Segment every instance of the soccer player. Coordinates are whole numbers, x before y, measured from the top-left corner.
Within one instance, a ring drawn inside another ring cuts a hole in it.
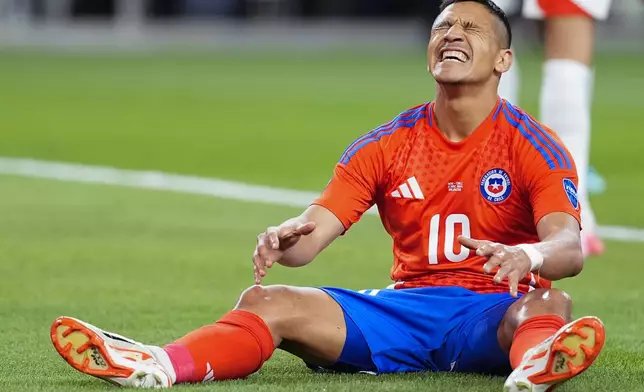
[[[580,203],[585,207],[582,213],[582,249],[586,255],[601,255],[604,250],[604,244],[596,233],[596,219],[589,202],[589,175],[599,176],[589,166],[591,123],[590,111],[594,76],[592,66],[595,20],[604,20],[608,17],[611,0],[524,0],[522,14],[528,19],[545,19],[545,58],[543,69],[540,103],[540,114],[542,122],[556,131],[564,144],[568,147],[578,167]],[[516,63],[502,79],[499,92],[502,97],[516,103],[519,86],[518,67]],[[496,0],[497,4],[506,11],[518,5],[518,0]]]
[[[546,391],[586,370],[599,354],[604,342],[604,326],[596,317],[584,317],[571,322],[571,298],[549,282],[577,275],[582,270],[577,182],[574,161],[557,136],[526,113],[496,95],[500,76],[512,65],[511,31],[504,13],[489,0],[447,0],[432,28],[428,51],[428,69],[437,83],[436,100],[408,109],[388,123],[358,138],[343,154],[325,191],[301,214],[259,234],[253,258],[256,285],[244,291],[234,309],[212,324],[201,328],[163,347],[147,346],[66,316],[56,319],[51,328],[51,338],[58,353],[79,371],[125,386],[167,387],[173,384],[242,378],[258,371],[278,347],[302,358],[308,366],[346,372],[374,372],[451,371],[506,375],[505,391]],[[329,287],[315,288],[259,285],[274,263],[292,267],[304,266],[352,226],[372,205],[377,204],[384,226],[393,238],[392,288],[357,291]]]

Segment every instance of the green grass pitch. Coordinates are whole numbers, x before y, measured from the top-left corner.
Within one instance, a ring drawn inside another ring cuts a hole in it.
[[[384,56],[331,53],[313,55],[221,54],[64,55],[0,52],[0,156],[27,157],[209,176],[298,189],[320,190],[327,182],[338,157],[353,139],[411,106],[430,99],[434,93],[421,51]],[[57,356],[48,338],[49,324],[59,315],[75,316],[148,344],[164,344],[218,317],[235,303],[240,291],[252,283],[251,254],[257,232],[300,212],[294,209],[181,194],[0,176],[0,391],[111,390],[113,386],[78,373]],[[606,256],[588,261],[581,276],[556,284],[574,296],[574,316],[597,315],[606,323],[608,337],[605,350],[589,371],[562,387],[562,391],[641,391],[644,384],[644,313],[642,280],[644,243],[609,242]],[[644,78],[641,68],[644,57],[635,55],[601,55],[597,57],[592,162],[608,180],[608,192],[592,199],[601,224],[644,226],[644,209],[640,202],[644,187],[644,163],[642,125]],[[273,391],[500,391],[504,379],[479,376],[431,373],[387,376],[313,375],[299,360],[279,351],[260,372],[243,380],[180,388],[186,390]],[[278,268],[271,270],[266,283],[341,286],[356,289],[388,286],[391,244],[375,217],[367,216],[309,267],[292,270]],[[521,105],[536,114],[540,69],[536,54],[521,56],[524,88]]]

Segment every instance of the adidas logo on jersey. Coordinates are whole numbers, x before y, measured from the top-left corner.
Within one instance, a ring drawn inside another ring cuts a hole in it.
[[[394,198],[417,199],[421,200],[424,199],[424,196],[417,181],[415,177],[411,177],[408,179],[394,191],[390,194]]]

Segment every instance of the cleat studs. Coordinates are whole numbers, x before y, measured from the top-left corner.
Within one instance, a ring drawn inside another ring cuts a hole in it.
[[[91,341],[89,341],[84,344],[80,346],[76,349],[76,352],[79,354],[81,354],[87,350],[91,345]]]
[[[70,342],[63,347],[61,351],[65,354],[69,354],[72,348],[72,343]]]
[[[582,344],[578,347],[583,351],[587,358],[593,356],[593,350],[587,346]]]
[[[582,366],[576,366],[571,362],[573,361],[569,361],[567,362],[568,368],[570,373],[574,375],[579,373],[585,368]]]
[[[560,343],[553,346],[552,350],[556,352],[561,352],[569,356],[573,357],[577,355],[577,351],[576,351],[569,347],[563,345],[563,344]]]
[[[589,337],[587,333],[582,330],[582,328],[578,328],[573,332],[580,337],[585,340],[586,339]]]
[[[62,337],[66,338],[67,337],[74,331],[71,327],[69,327],[62,333]]]

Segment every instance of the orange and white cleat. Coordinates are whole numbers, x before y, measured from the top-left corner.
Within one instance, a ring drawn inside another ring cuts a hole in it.
[[[160,347],[147,346],[119,335],[104,331],[92,325],[76,319],[67,317],[60,317],[54,321],[51,327],[51,337],[53,345],[61,356],[74,368],[85,374],[90,375],[120,386],[147,388],[170,388],[176,379],[172,366],[167,355]]]
[[[564,326],[557,333],[526,353],[521,363],[509,376],[504,385],[504,392],[550,392],[564,382],[583,372],[592,364],[599,354],[603,346],[605,338],[605,330],[601,321],[595,317],[583,317]]]

